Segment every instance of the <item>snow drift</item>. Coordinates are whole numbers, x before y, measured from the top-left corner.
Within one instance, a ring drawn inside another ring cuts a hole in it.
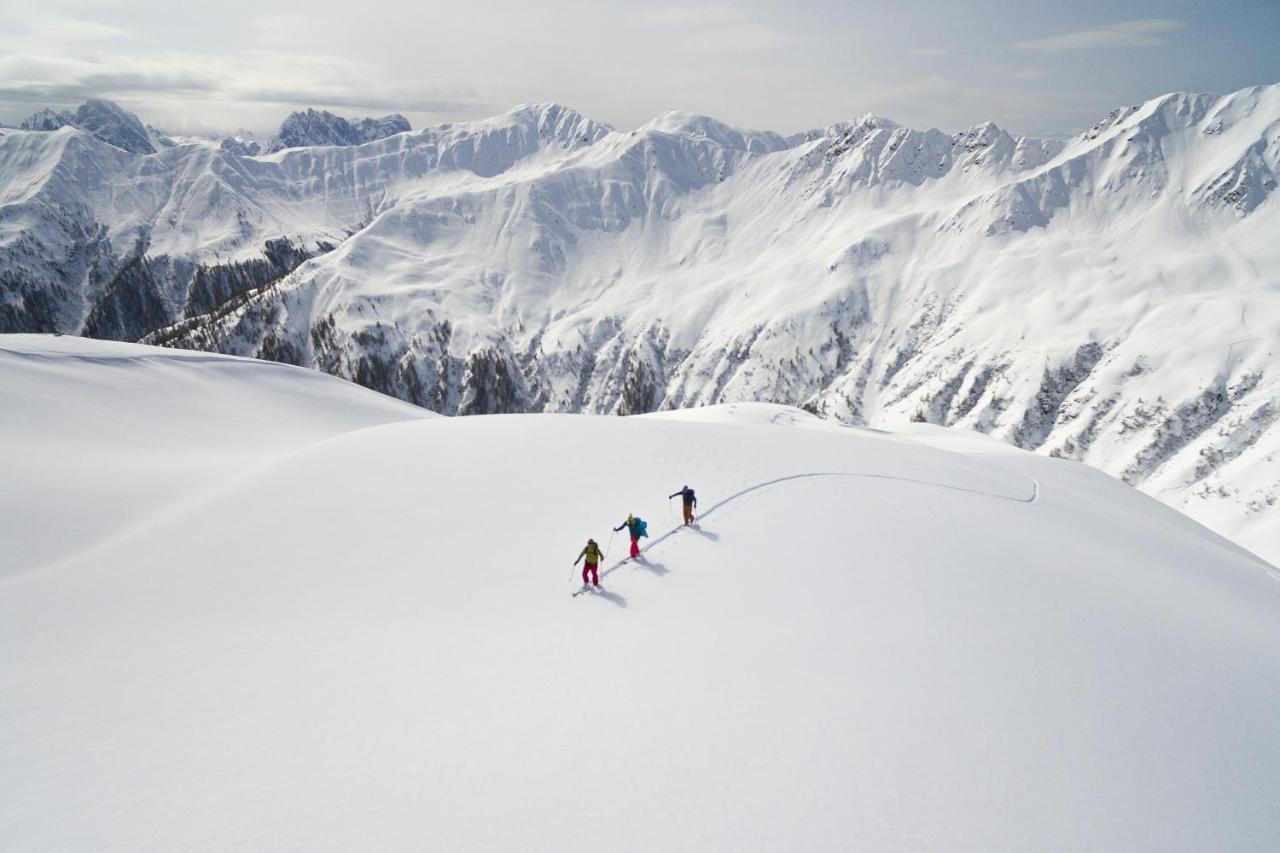
[[[1015,450],[970,433],[917,426],[899,434],[835,425],[789,407],[744,405],[623,419],[550,414],[434,419],[324,377],[255,362],[84,342],[5,337],[0,383],[44,390],[2,410],[0,439],[35,459],[116,446],[135,457],[199,467],[238,448],[257,460],[211,478],[173,478],[162,464],[138,465],[132,489],[167,489],[166,507],[140,506],[119,536],[74,547],[42,547],[70,523],[60,496],[43,497],[4,542],[56,558],[0,579],[0,834],[13,849],[604,850],[1273,850],[1280,838],[1274,795],[1280,780],[1280,588],[1270,567],[1196,523],[1092,469]],[[650,520],[653,536],[641,563],[607,563],[604,593],[570,599],[570,562],[588,535],[602,541],[630,510]],[[700,527],[672,532],[665,496],[686,481],[700,493]],[[5,496],[40,487],[42,472],[3,455]],[[240,399],[193,420],[164,397],[196,400],[204,390]],[[104,491],[116,472],[81,464],[63,494]],[[150,450],[126,447],[130,408]]]

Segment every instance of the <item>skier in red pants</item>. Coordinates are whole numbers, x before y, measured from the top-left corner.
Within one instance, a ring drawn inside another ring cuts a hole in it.
[[[579,560],[585,559],[582,575],[584,588],[590,584],[599,587],[598,565],[603,556],[595,539],[588,539],[587,544],[574,562],[575,567]]]
[[[624,528],[627,528],[630,538],[630,559],[636,559],[640,553],[639,541],[642,536],[647,536],[647,526],[645,522],[630,513],[627,518],[621,525],[614,529],[615,532],[620,531]]]

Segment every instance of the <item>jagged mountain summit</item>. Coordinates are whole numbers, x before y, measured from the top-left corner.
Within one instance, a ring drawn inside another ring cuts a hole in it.
[[[630,413],[739,400],[788,402],[851,424],[911,419],[975,429],[1039,452],[1086,461],[1170,502],[1274,560],[1280,557],[1279,385],[1275,367],[1280,328],[1280,223],[1275,192],[1280,153],[1280,85],[1219,96],[1176,94],[1118,110],[1070,141],[1018,138],[989,123],[955,134],[907,128],[872,116],[793,136],[737,129],[703,116],[672,111],[631,132],[614,130],[558,105],[526,105],[494,119],[437,126],[356,146],[311,148],[252,159],[210,148],[178,148],[144,161],[77,133],[11,133],[3,138],[0,329],[63,331],[267,358],[314,367],[444,413],[543,411]]]
[[[47,108],[39,111],[20,123],[20,129],[31,131],[53,131],[70,124],[71,114],[66,111],[58,112]]]
[[[220,140],[219,146],[222,150],[234,155],[247,157],[256,156],[262,152],[262,146],[258,141],[238,135],[225,137]]]
[[[378,118],[346,119],[329,112],[309,109],[293,113],[284,120],[277,135],[264,146],[257,141],[239,133],[218,140],[222,149],[233,155],[256,156],[264,151],[272,153],[289,148],[323,146],[354,146],[410,131],[412,126],[403,115],[393,114]],[[43,132],[54,131],[68,126],[85,131],[104,142],[134,154],[152,154],[176,144],[174,140],[160,131],[142,122],[137,116],[111,101],[89,100],[75,111],[42,109],[22,122],[18,129]]]
[[[325,111],[309,110],[292,113],[282,124],[279,133],[266,147],[269,154],[290,148],[331,145],[336,146],[352,146],[374,141],[411,130],[410,124],[404,116],[397,114],[376,118],[349,120]]]
[[[21,129],[33,131],[54,131],[66,126],[70,126],[85,131],[101,141],[134,154],[152,154],[173,144],[164,134],[146,125],[135,115],[111,101],[101,100],[89,100],[74,112],[67,111],[57,112],[47,109],[37,112],[21,124]]]

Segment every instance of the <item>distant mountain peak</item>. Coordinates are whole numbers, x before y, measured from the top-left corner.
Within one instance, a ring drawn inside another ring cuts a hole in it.
[[[168,141],[162,133],[144,125],[137,116],[110,100],[92,99],[83,104],[73,113],[65,110],[58,112],[48,109],[41,110],[21,123],[21,129],[35,131],[51,131],[69,125],[89,133],[99,140],[135,154],[153,154]]]
[[[541,138],[557,141],[570,148],[594,143],[615,130],[611,126],[594,121],[579,111],[555,102],[520,104],[505,115],[520,124],[535,130]]]
[[[303,111],[296,111],[285,119],[278,134],[266,147],[269,154],[289,148],[320,146],[351,146],[373,141],[411,130],[411,125],[405,117],[397,113],[378,118],[347,119],[326,111],[309,108]]]
[[[637,129],[638,134],[660,134],[694,140],[705,139],[730,150],[758,153],[783,149],[790,146],[788,140],[773,132],[740,129],[705,114],[680,110],[670,109]]]
[[[729,132],[737,132],[737,130],[726,123],[701,113],[676,109],[668,109],[639,128],[640,132],[649,131],[672,133],[687,135],[703,135],[713,137]]]
[[[261,153],[261,145],[255,140],[238,136],[229,136],[222,139],[219,146],[221,150],[240,156],[256,156]]]
[[[526,116],[540,118],[549,116],[562,117],[569,116],[583,119],[587,118],[584,114],[561,103],[548,101],[549,102],[535,102],[519,104],[508,111],[508,115],[519,116]]]
[[[20,124],[20,129],[31,131],[51,131],[59,129],[70,123],[71,116],[67,111],[57,112],[47,108],[34,114]]]
[[[852,120],[840,121],[823,128],[813,128],[788,136],[787,140],[790,145],[802,144],[825,138],[847,138],[851,136],[863,136],[875,130],[895,130],[901,127],[900,124],[888,118],[868,112]]]

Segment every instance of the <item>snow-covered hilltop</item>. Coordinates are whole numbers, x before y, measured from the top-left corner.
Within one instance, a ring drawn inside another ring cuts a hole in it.
[[[854,424],[908,418],[976,429],[1043,453],[1084,460],[1166,500],[1274,559],[1280,558],[1279,432],[1280,250],[1276,175],[1280,168],[1280,84],[1222,96],[1174,94],[1120,110],[1068,142],[1017,138],[988,123],[954,134],[909,129],[872,116],[792,137],[740,130],[702,116],[673,111],[632,132],[617,132],[558,105],[525,106],[493,119],[433,127],[355,146],[294,149],[255,159],[194,145],[133,157],[72,129],[0,137],[0,330],[63,330],[259,357],[315,367],[444,413],[539,411],[639,412],[746,399],[791,403]]]
[[[1271,851],[1280,837],[1280,588],[1276,571],[1191,520],[1083,465],[1032,455],[980,436],[912,424],[897,433],[837,426],[792,408],[751,404],[625,418],[549,415],[444,419],[324,375],[260,361],[52,336],[0,337],[0,444],[23,451],[0,454],[0,836],[9,850],[610,851],[1139,851]],[[574,558],[589,535],[602,542],[629,511],[650,521],[643,562],[618,565],[619,538],[603,568],[604,592],[575,597]],[[699,492],[699,528],[677,530],[665,497],[685,482]]]
[[[302,446],[373,425],[435,416],[424,410],[315,372],[279,364],[63,336],[1,335],[0,340],[0,383],[5,403],[0,420],[0,441],[23,451],[6,453],[0,474],[7,487],[0,491],[0,581],[17,573],[48,565],[134,530],[147,521],[174,510],[193,494],[245,475]]]

